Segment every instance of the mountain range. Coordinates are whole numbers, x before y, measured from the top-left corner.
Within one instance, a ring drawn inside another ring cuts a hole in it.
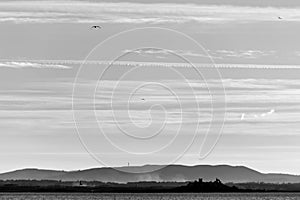
[[[175,165],[162,166],[156,165],[146,165],[142,166],[111,168],[107,167],[73,171],[61,171],[38,169],[23,169],[0,174],[0,180],[50,180],[73,181],[91,181],[114,182],[124,183],[126,182],[149,181],[157,181],[161,182],[178,181],[176,182],[192,181],[202,177],[205,180],[214,180],[217,178],[226,183],[231,182],[239,183],[248,182],[282,183],[300,183],[300,176],[298,175],[267,173],[262,173],[246,167],[242,166],[218,165],[197,165],[193,166]],[[125,171],[138,171],[144,173],[126,173]],[[144,171],[160,168],[152,172],[146,172]]]

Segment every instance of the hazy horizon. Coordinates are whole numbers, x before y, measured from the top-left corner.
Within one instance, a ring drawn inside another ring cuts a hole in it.
[[[221,165],[245,166],[263,173],[277,173],[300,174],[300,122],[300,49],[299,45],[300,23],[300,1],[272,1],[200,0],[176,1],[158,0],[148,2],[144,0],[96,1],[28,1],[0,1],[0,163],[0,173],[26,168],[73,170],[110,166],[138,166],[146,164]],[[213,66],[198,66],[199,73],[189,63],[208,63]],[[94,25],[100,25],[99,29],[90,28]],[[112,66],[104,71],[114,59]]]

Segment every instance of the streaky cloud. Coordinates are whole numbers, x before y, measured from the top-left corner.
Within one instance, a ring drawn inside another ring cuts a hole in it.
[[[141,67],[177,67],[184,68],[193,67],[214,68],[212,67],[219,68],[239,68],[244,69],[242,68],[249,69],[300,69],[300,65],[281,65],[259,64],[235,64],[225,63],[221,64],[199,63],[185,63],[163,62],[147,62],[125,61],[116,61],[94,60],[90,60],[86,61],[82,60],[23,60],[11,61],[3,58],[0,62],[0,67],[22,68],[26,67],[41,68],[52,68],[71,69],[72,67],[65,65],[106,65],[134,67],[138,66]]]
[[[202,5],[191,3],[152,3],[116,2],[110,3],[106,2],[78,1],[70,1],[14,1],[10,2],[6,1],[0,3],[0,22],[31,23],[117,23],[140,24],[150,23],[151,24],[174,23],[186,23],[190,22],[205,23],[227,23],[238,22],[242,23],[255,22],[271,22],[278,21],[277,16],[283,16],[280,23],[285,22],[300,21],[299,7],[263,7],[228,5]]]
[[[71,69],[72,67],[64,65],[58,64],[45,63],[27,62],[19,62],[12,61],[8,62],[0,62],[0,68],[12,68],[17,69],[30,68],[47,69]]]

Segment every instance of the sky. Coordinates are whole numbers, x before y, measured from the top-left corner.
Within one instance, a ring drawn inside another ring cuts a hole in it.
[[[300,74],[300,48],[298,44],[300,31],[300,3],[296,1],[274,1],[200,0],[176,1],[158,0],[149,2],[144,0],[100,1],[25,1],[0,1],[0,151],[0,173],[23,168],[39,168],[63,170],[75,170],[96,167],[154,164],[183,164],[187,165],[208,164],[243,165],[267,173],[274,172],[300,174],[300,122]],[[91,25],[100,25],[102,29],[91,29]]]

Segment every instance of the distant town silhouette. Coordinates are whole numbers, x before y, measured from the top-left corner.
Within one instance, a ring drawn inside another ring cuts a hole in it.
[[[188,182],[158,182],[152,181],[120,183],[115,183],[107,182],[107,183],[96,181],[84,181],[80,180],[76,181],[66,181],[44,180],[5,180],[0,181],[0,192],[64,192],[103,193],[103,192],[107,193],[111,192],[118,193],[190,193],[216,193],[253,192],[300,192],[300,184],[278,184],[256,183],[246,183],[238,184],[230,183],[224,184],[218,179],[206,182],[201,178],[197,180]]]

